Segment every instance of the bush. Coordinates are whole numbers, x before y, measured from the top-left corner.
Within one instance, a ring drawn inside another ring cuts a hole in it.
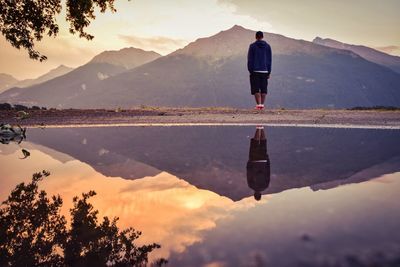
[[[0,110],[11,110],[12,109],[12,105],[8,103],[1,103],[0,106]]]
[[[28,107],[23,105],[17,104],[16,103],[13,107],[14,109],[18,111],[26,110],[30,109]]]

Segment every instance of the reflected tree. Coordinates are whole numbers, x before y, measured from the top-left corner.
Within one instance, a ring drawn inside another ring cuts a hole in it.
[[[59,195],[48,198],[46,192],[38,190],[38,182],[44,177],[48,176],[49,172],[43,171],[44,172],[34,174],[31,182],[27,184],[23,183],[19,184],[11,193],[6,201],[1,204],[0,213],[0,266],[60,266],[63,260],[62,255],[59,253],[64,246],[67,237],[66,220],[64,216],[60,215],[60,209],[62,205],[62,200]]]
[[[60,212],[63,202],[60,196],[54,196],[48,197],[46,192],[38,189],[38,182],[50,174],[45,171],[33,175],[31,182],[27,184],[23,183],[17,185],[0,207],[0,266],[145,266],[148,262],[148,255],[155,249],[160,248],[160,245],[154,243],[149,245],[137,246],[134,241],[139,238],[142,233],[131,228],[120,230],[117,226],[118,218],[110,219],[106,217],[99,223],[98,216],[98,211],[87,201],[97,193],[93,191],[83,193],[81,198],[77,197],[73,199],[74,207],[70,210],[71,218],[71,224],[68,229],[66,219]],[[159,266],[166,264],[167,260],[161,259],[152,264]]]

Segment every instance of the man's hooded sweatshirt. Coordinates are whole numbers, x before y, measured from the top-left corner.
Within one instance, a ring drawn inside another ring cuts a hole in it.
[[[270,45],[266,42],[262,40],[257,40],[249,46],[248,55],[248,70],[250,73],[253,72],[264,72],[268,71],[268,73],[271,73],[272,59],[272,54]]]

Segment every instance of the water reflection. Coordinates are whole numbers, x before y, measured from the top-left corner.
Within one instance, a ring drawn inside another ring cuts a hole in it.
[[[2,200],[21,179],[38,170],[49,169],[53,175],[43,182],[43,188],[50,193],[59,194],[65,199],[70,199],[78,193],[93,189],[99,194],[91,201],[99,210],[99,216],[120,217],[119,226],[124,228],[134,226],[143,231],[143,243],[157,242],[163,246],[153,256],[171,259],[171,266],[225,265],[230,266],[247,266],[261,262],[276,266],[298,266],[299,261],[307,266],[316,266],[307,262],[317,251],[323,257],[352,254],[361,255],[357,249],[395,251],[400,243],[400,236],[395,232],[400,222],[399,176],[400,164],[400,135],[398,131],[285,128],[258,129],[243,127],[125,127],[114,128],[49,129],[29,131],[29,140],[23,145],[32,155],[23,161],[19,160],[21,148],[15,143],[0,146],[0,195]],[[255,191],[263,195],[261,201],[255,201],[253,195]],[[66,203],[62,214],[67,214],[71,207]],[[271,169],[269,155],[274,162]],[[388,178],[382,179],[382,175],[388,173]]]
[[[45,134],[39,129],[32,129],[28,132],[30,141],[63,153],[88,164],[103,175],[111,177],[120,177],[132,180],[156,175],[165,171],[184,180],[198,188],[208,190],[237,201],[253,195],[254,191],[247,184],[246,164],[249,158],[249,139],[254,136],[254,128],[240,127],[118,127],[116,128],[90,128],[46,129]],[[400,161],[392,159],[400,154],[400,136],[398,131],[383,130],[343,129],[282,128],[277,127],[264,130],[268,133],[268,153],[273,156],[273,168],[271,174],[271,182],[264,193],[268,194],[275,193],[290,189],[311,186],[314,190],[327,189],[343,184],[366,181],[379,175],[393,172],[400,169]],[[374,165],[386,166],[372,172],[366,171]],[[362,171],[363,175],[353,178]]]
[[[10,142],[14,142],[19,144],[24,140],[26,139],[26,128],[23,128],[18,125],[2,124],[0,124],[0,143],[3,144],[9,144]]]
[[[268,188],[270,180],[270,162],[269,157],[267,153],[267,141],[265,136],[264,127],[257,127],[254,136],[250,141],[249,158],[246,168],[247,176],[247,182],[249,187],[254,190],[254,197],[258,202],[261,198],[261,192]]]
[[[118,227],[125,228],[133,226],[143,232],[138,244],[147,244],[155,242],[163,246],[151,254],[149,260],[153,261],[159,258],[168,258],[171,252],[183,252],[189,246],[202,241],[202,233],[216,227],[218,221],[228,216],[230,211],[234,209],[246,209],[254,206],[254,200],[245,199],[238,203],[208,190],[202,190],[173,175],[166,172],[162,172],[154,176],[148,176],[141,179],[130,180],[117,177],[107,177],[97,171],[87,164],[44,147],[27,142],[25,145],[29,148],[32,156],[25,160],[22,167],[19,158],[19,149],[17,145],[13,144],[1,147],[4,153],[0,153],[0,166],[8,166],[0,169],[1,184],[0,191],[0,199],[5,199],[15,185],[23,181],[28,182],[27,178],[36,170],[46,168],[53,174],[42,182],[41,187],[50,194],[58,194],[66,200],[61,210],[62,214],[68,218],[69,210],[73,207],[70,200],[80,192],[91,190],[97,191],[97,196],[90,201],[99,211],[99,217],[119,217]]]
[[[136,246],[136,240],[142,233],[131,228],[120,230],[117,225],[118,218],[111,219],[104,217],[102,223],[98,219],[98,211],[87,200],[96,194],[93,190],[83,194],[80,199],[77,195],[73,200],[73,206],[70,210],[70,226],[67,226],[66,218],[60,212],[63,201],[59,195],[47,196],[47,192],[39,189],[39,182],[51,174],[46,171],[33,174],[32,179],[28,184],[20,183],[12,191],[8,197],[0,206],[0,266],[7,266],[130,266],[145,266],[148,261],[148,254],[161,246],[155,243],[141,246]],[[155,261],[154,265],[160,266],[167,262],[163,259]]]

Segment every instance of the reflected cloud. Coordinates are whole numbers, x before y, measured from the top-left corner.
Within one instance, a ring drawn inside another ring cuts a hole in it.
[[[99,216],[120,217],[118,224],[121,228],[133,227],[143,232],[142,237],[138,240],[138,244],[144,244],[152,242],[157,242],[163,246],[151,255],[152,259],[162,258],[168,258],[171,252],[181,253],[189,246],[201,241],[204,232],[216,227],[218,221],[229,216],[231,210],[247,209],[255,206],[255,202],[250,197],[240,202],[234,202],[230,199],[207,190],[202,190],[177,177],[166,172],[136,180],[128,180],[117,177],[107,177],[97,172],[90,166],[77,160],[73,160],[63,163],[38,150],[36,146],[29,143],[31,156],[25,160],[24,168],[19,168],[18,159],[14,154],[20,154],[17,150],[12,154],[6,155],[0,155],[0,165],[5,167],[6,163],[10,167],[2,171],[2,186],[0,190],[0,196],[3,200],[17,183],[22,182],[21,177],[28,180],[33,170],[41,170],[45,166],[53,174],[41,183],[41,187],[50,194],[59,194],[65,201],[61,212],[66,215],[71,207],[72,209],[71,199],[82,192],[93,190],[97,192],[97,196],[90,201],[99,211]]]

